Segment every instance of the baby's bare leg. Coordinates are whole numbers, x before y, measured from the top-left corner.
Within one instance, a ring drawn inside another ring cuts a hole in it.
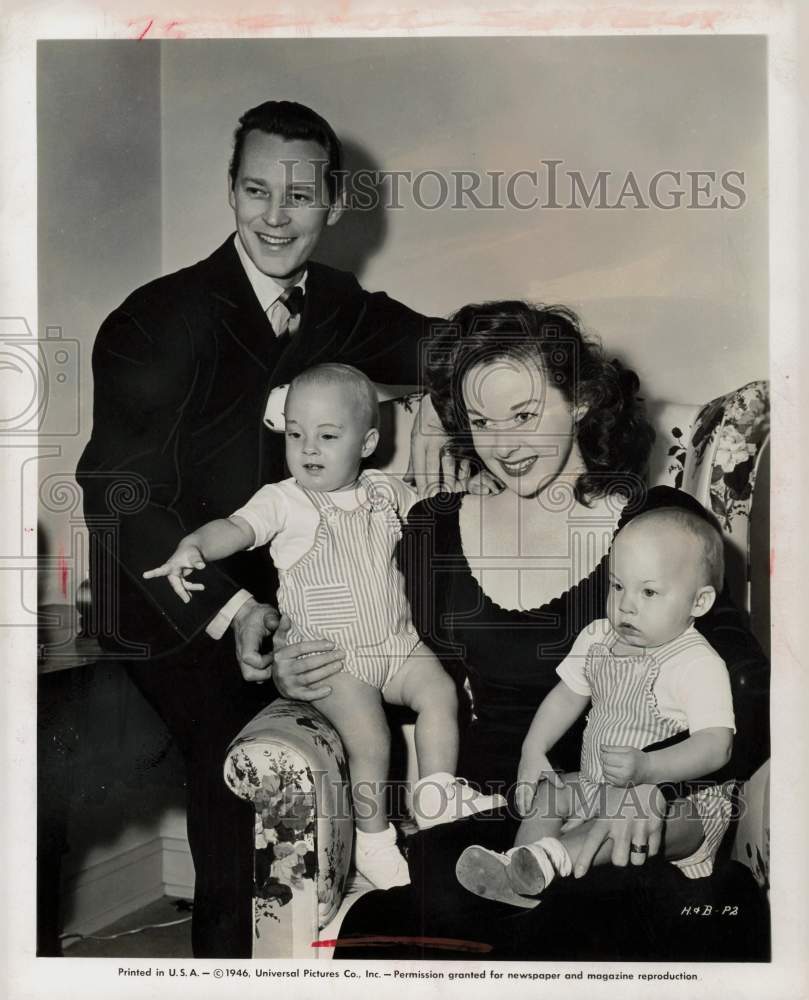
[[[458,709],[455,685],[434,654],[422,644],[405,661],[383,691],[384,699],[390,704],[407,706],[417,713],[415,732],[416,749],[420,776],[444,772],[455,775],[458,755]]]
[[[514,849],[509,854],[507,877],[512,889],[519,894],[533,895],[542,891],[549,877],[553,876],[548,860],[541,860],[549,851],[563,857],[565,851],[557,845],[553,848],[548,844],[537,844],[545,838],[559,839],[564,821],[572,817],[580,817],[587,811],[577,772],[564,775],[564,787],[559,788],[549,781],[543,781],[539,786],[530,811],[523,820],[515,840]]]
[[[565,846],[558,838],[564,821],[570,818],[584,818],[588,813],[587,796],[579,781],[579,773],[564,774],[564,788],[557,788],[549,782],[543,782],[539,787],[528,815],[523,819],[512,849],[505,854],[499,854],[478,846],[469,847],[463,852],[456,866],[456,873],[460,883],[475,894],[520,906],[535,906],[537,901],[526,898],[538,895],[555,876],[567,876],[571,870],[571,858]]]
[[[515,847],[536,842],[544,837],[558,837],[564,821],[576,814],[578,779],[578,772],[564,775],[565,786],[560,789],[547,780],[540,783],[530,810],[523,819],[514,842]]]
[[[390,747],[390,734],[382,706],[380,691],[345,671],[330,677],[331,695],[317,701],[316,706],[333,724],[340,734],[347,753],[351,776],[356,828],[365,833],[380,833],[388,828],[388,820],[385,805],[385,789],[389,769]]]

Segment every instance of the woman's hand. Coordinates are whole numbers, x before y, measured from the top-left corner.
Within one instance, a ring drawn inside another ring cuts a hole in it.
[[[186,578],[195,570],[201,570],[205,568],[206,564],[202,553],[198,547],[183,540],[169,559],[159,567],[143,572],[143,579],[150,579],[166,577],[172,588],[184,603],[189,603],[192,591],[200,591],[205,589],[202,583],[190,583]]]
[[[344,651],[335,648],[333,643],[327,640],[307,640],[287,645],[287,638],[291,624],[288,617],[283,615],[273,638],[274,658],[272,673],[276,688],[284,698],[302,701],[314,701],[330,695],[333,688],[321,682],[342,670]]]
[[[575,830],[565,841],[565,845],[572,854],[574,877],[579,878],[586,874],[597,855],[611,842],[612,846],[610,859],[612,864],[623,867],[630,863],[637,866],[644,864],[647,858],[656,855],[660,849],[666,812],[666,802],[658,786],[646,784],[626,789],[608,785],[601,785],[601,816]]]
[[[539,783],[546,780],[558,788],[564,788],[564,782],[561,776],[556,772],[545,754],[532,754],[528,756],[523,753],[518,769],[517,784],[515,794],[515,805],[520,815],[525,816],[530,812],[536,795]]]
[[[503,492],[504,486],[501,481],[486,469],[484,468],[467,480],[466,488],[468,492],[477,495],[496,495]]]
[[[416,489],[420,498],[429,497],[442,490],[446,492],[462,492],[466,490],[470,472],[469,461],[464,459],[458,463],[447,450],[448,436],[435,410],[429,392],[422,395],[411,430],[409,469],[405,478],[414,480]]]

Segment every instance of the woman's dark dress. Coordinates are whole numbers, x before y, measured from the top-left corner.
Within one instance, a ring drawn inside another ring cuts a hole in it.
[[[432,828],[410,838],[408,853],[412,884],[408,887],[366,894],[352,907],[342,925],[337,958],[638,959],[766,959],[769,955],[769,919],[763,899],[747,869],[720,856],[712,878],[691,880],[661,858],[623,869],[607,865],[592,870],[584,880],[558,879],[546,890],[538,907],[528,911],[478,898],[461,887],[455,879],[454,865],[465,845],[479,843],[501,851],[511,847],[518,824],[513,808]],[[604,614],[608,578],[606,557],[590,576],[535,612],[506,611],[487,598],[473,576],[462,550],[459,524],[460,496],[442,495],[413,507],[399,552],[417,630],[459,680],[469,677],[475,716],[462,730],[458,773],[479,787],[507,792],[515,781],[522,742],[540,702],[558,680],[555,670],[581,629]],[[768,755],[768,665],[755,640],[744,627],[738,611],[725,599],[696,625],[727,662],[733,686],[737,728],[733,759],[718,779],[747,777]],[[688,494],[657,486],[622,521],[650,507],[675,505],[702,510]],[[553,764],[567,770],[578,768],[583,720],[554,748]],[[736,916],[720,915],[724,906],[738,907]]]

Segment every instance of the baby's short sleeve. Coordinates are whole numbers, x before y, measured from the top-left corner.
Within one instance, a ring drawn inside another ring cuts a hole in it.
[[[692,734],[706,728],[719,727],[727,728],[735,732],[735,722],[730,681],[725,663],[706,643],[702,649],[690,651],[692,655],[683,654],[683,662],[678,664],[671,680],[672,693],[680,709],[686,716],[689,732]]]
[[[406,519],[411,507],[417,502],[418,498],[417,492],[397,476],[376,470],[368,470],[367,475],[369,484],[368,488],[369,496],[372,500],[376,497],[387,501],[396,511],[402,520]]]
[[[609,623],[607,619],[601,619],[590,623],[576,638],[568,654],[556,669],[557,674],[572,691],[585,697],[591,697],[592,692],[585,670],[587,655],[591,646],[595,643],[604,641],[609,629]]]
[[[232,516],[238,516],[249,524],[255,535],[254,549],[269,543],[276,534],[285,527],[288,512],[287,503],[282,491],[276,484],[268,484],[259,489],[244,506],[233,512]]]
[[[414,489],[397,477],[392,477],[394,481],[394,487],[397,495],[398,513],[403,520],[406,519],[412,506],[418,501],[418,495]]]

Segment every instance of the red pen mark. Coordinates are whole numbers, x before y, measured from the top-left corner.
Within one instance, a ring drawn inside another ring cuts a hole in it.
[[[25,533],[33,533],[34,529],[33,527],[25,527],[24,530]]]
[[[151,29],[154,23],[154,19],[150,19],[147,25],[139,35],[137,40],[143,40],[146,35]]]
[[[184,38],[188,33],[180,27],[182,22],[178,20],[171,20],[165,24],[163,31],[164,34],[177,38]]]
[[[407,9],[374,14],[366,10],[359,10],[348,0],[337,0],[332,13],[320,17],[295,10],[254,16],[230,17],[189,17],[162,22],[151,19],[139,35],[142,40],[150,31],[152,36],[178,38],[211,36],[221,32],[255,35],[270,33],[279,29],[293,30],[306,35],[325,23],[349,31],[360,27],[366,33],[387,33],[391,30],[451,30],[457,26],[458,16],[438,9],[421,10],[414,5]],[[495,27],[500,31],[511,29],[521,32],[538,32],[563,31],[576,27],[593,32],[605,28],[624,31],[661,29],[716,31],[735,15],[733,9],[718,4],[684,10],[673,4],[668,8],[646,8],[641,4],[606,5],[593,11],[577,12],[573,10],[535,11],[529,8],[498,11],[465,12],[464,22],[468,27],[485,29]],[[133,28],[138,22],[128,21]]]
[[[675,10],[648,9],[628,7],[620,8],[608,7],[576,16],[570,11],[561,14],[556,12],[538,13],[526,10],[486,12],[477,18],[477,26],[496,26],[501,29],[511,28],[521,31],[548,31],[576,27],[592,31],[606,26],[621,30],[635,30],[665,27],[684,29],[691,27],[706,30],[716,30],[718,21],[728,19],[729,12],[716,9],[706,9],[687,12]]]
[[[68,569],[62,546],[60,545],[58,557],[58,573],[60,589],[63,597],[67,598]]]
[[[310,944],[312,948],[328,947],[357,947],[370,946],[383,948],[394,945],[415,945],[444,950],[465,951],[476,953],[487,953],[493,950],[493,946],[489,944],[459,939],[425,937],[393,936],[376,935],[371,936],[315,941]]]
[[[770,577],[774,576],[776,556],[775,558],[775,550],[771,548],[770,552],[769,569],[769,573]]]

